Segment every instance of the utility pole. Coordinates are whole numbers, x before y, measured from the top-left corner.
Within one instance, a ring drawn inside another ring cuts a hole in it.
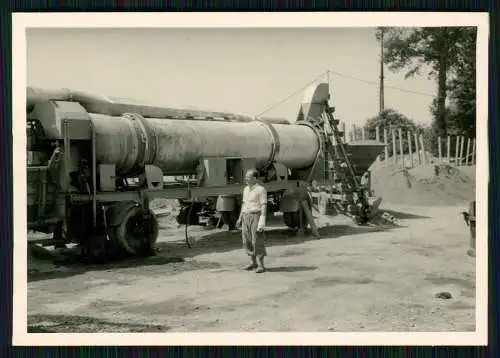
[[[379,113],[382,113],[384,110],[384,56],[384,28],[380,26],[379,30],[380,34],[380,78],[379,99]]]

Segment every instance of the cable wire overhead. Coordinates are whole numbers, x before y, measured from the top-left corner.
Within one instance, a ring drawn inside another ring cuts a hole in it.
[[[270,106],[255,116],[257,117],[261,116],[261,115],[266,113],[280,105],[288,100],[294,96],[298,94],[304,90],[309,86],[322,77],[326,75],[328,75],[328,71],[325,71],[303,86],[297,90],[287,96],[282,100],[271,106]]]
[[[255,116],[258,117],[270,111],[288,100],[299,93],[322,77],[327,76],[327,80],[330,87],[332,87],[332,80],[330,75],[334,75],[369,84],[379,86],[379,83],[376,81],[372,81],[355,77],[331,70],[327,70],[297,90],[290,94],[280,101],[268,107],[260,113]],[[397,87],[393,86],[384,85],[384,89],[390,89],[402,92],[410,93],[430,97],[435,97],[435,95],[428,93],[410,90]]]

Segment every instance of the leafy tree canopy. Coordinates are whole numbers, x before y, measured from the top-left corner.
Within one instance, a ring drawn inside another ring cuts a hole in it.
[[[396,72],[405,70],[405,78],[423,74],[424,70],[428,77],[436,79],[438,87],[438,95],[431,109],[435,119],[435,127],[439,135],[444,136],[448,131],[448,127],[452,131],[470,131],[475,129],[475,69],[476,27],[423,27],[421,28],[379,28],[376,36],[379,41],[383,38],[384,52],[383,60],[390,70]],[[446,99],[449,99],[451,108],[446,108]]]

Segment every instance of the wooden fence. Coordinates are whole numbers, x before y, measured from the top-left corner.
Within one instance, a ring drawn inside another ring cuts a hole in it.
[[[340,128],[344,133],[344,139],[347,143],[359,140],[375,140],[385,144],[384,152],[378,158],[379,161],[390,161],[403,166],[416,166],[429,164],[437,162],[448,163],[460,166],[465,165],[476,165],[476,138],[472,138],[460,135],[441,137],[426,138],[422,132],[415,132],[399,127],[378,127],[371,131],[351,125],[350,130],[346,131],[346,123],[341,123]]]

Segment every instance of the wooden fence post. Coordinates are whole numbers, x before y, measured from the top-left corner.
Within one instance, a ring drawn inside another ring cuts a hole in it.
[[[418,165],[422,165],[422,159],[420,153],[420,151],[419,146],[420,148],[419,142],[418,135],[415,131],[414,136],[416,148],[416,152]]]
[[[421,148],[422,154],[422,161],[423,165],[425,165],[427,164],[427,160],[426,155],[424,143],[423,136],[421,133],[419,137],[420,141]]]
[[[396,132],[394,128],[391,129],[392,139],[393,156],[393,160],[396,165],[398,161],[397,161],[396,144]]]
[[[388,153],[388,132],[386,127],[383,128],[384,140],[384,145],[385,143],[384,152],[385,156],[383,157],[385,158],[384,161],[388,161],[389,160]]]
[[[361,130],[362,140],[365,140],[366,138],[365,127],[362,127]]]
[[[375,129],[376,131],[375,135],[375,139],[379,144],[380,142],[380,130],[378,125]],[[380,161],[380,155],[378,155],[376,160],[379,161]]]
[[[447,161],[449,165],[450,161],[450,155],[451,151],[450,153],[451,145],[451,138],[448,134],[447,139]]]
[[[471,139],[469,138],[467,138],[467,142],[466,155],[466,166],[470,165],[469,164],[470,153],[470,149]]]
[[[464,144],[465,138],[464,136],[460,136],[460,155],[459,164],[462,165],[463,163],[463,156]]]
[[[413,158],[412,141],[412,136],[410,131],[407,131],[408,145],[409,153],[410,167],[413,167],[414,165]]]
[[[355,141],[357,140],[356,125],[354,124],[352,124],[352,128],[353,136],[352,135],[353,141]]]
[[[457,137],[456,135],[455,155],[455,165],[458,166],[459,149],[460,140],[458,135]]]
[[[472,147],[472,165],[476,165],[476,138],[473,138]]]
[[[401,163],[403,168],[404,168],[405,158],[405,156],[403,148],[402,128],[401,127],[399,128],[398,129],[399,147],[400,151]]]
[[[442,149],[441,136],[438,136],[438,151],[439,161],[442,162]]]

